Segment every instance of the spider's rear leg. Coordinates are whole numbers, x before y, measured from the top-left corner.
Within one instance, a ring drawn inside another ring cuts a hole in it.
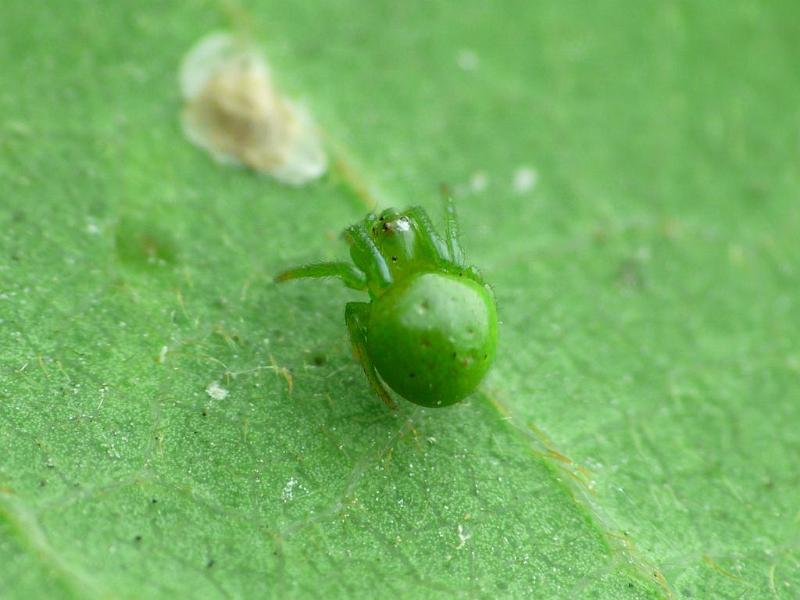
[[[397,407],[388,390],[380,378],[367,352],[367,324],[369,317],[370,304],[357,302],[346,303],[345,312],[345,318],[348,329],[353,350],[356,357],[363,369],[370,385],[376,393],[390,409],[395,411]]]

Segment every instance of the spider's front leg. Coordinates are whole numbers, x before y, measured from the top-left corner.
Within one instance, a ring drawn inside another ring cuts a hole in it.
[[[359,302],[346,303],[345,312],[345,318],[348,329],[353,350],[356,357],[363,369],[370,385],[377,394],[389,408],[396,410],[397,406],[386,387],[381,380],[368,354],[367,347],[367,325],[369,320],[370,304]]]
[[[416,228],[419,235],[419,240],[422,244],[429,259],[436,264],[450,260],[449,252],[445,243],[434,227],[425,209],[420,206],[413,206],[405,211],[405,215],[412,220],[416,224]]]
[[[442,189],[445,205],[445,237],[450,257],[452,262],[458,265],[465,265],[464,253],[459,240],[459,226],[454,202],[448,188],[445,185]]]
[[[363,222],[346,228],[345,238],[349,244],[351,257],[356,266],[366,274],[366,281],[371,293],[376,293],[392,284],[393,279],[386,261],[375,242],[370,236],[367,226]]]
[[[415,222],[425,252],[435,264],[449,263],[461,267],[466,267],[464,253],[459,240],[459,227],[454,202],[447,188],[443,186],[442,191],[445,208],[445,235],[443,239],[436,230],[424,208],[417,206],[411,207],[405,211],[405,215]]]
[[[351,264],[342,262],[330,262],[326,263],[313,263],[297,267],[283,272],[275,276],[274,280],[279,283],[290,280],[302,278],[313,278],[336,277],[340,278],[347,287],[358,290],[366,290],[367,286],[366,277],[364,273]]]

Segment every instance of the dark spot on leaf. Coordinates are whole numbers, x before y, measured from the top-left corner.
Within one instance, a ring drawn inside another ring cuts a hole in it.
[[[142,536],[140,535],[136,535],[134,538],[134,542],[138,543],[142,541]]]
[[[215,564],[215,560],[213,559],[209,559],[206,564],[207,569],[208,568],[212,568]]]
[[[158,502],[156,498],[152,498],[151,500],[151,504],[156,504]]]
[[[177,258],[177,251],[176,246],[170,235],[155,224],[124,219],[117,226],[115,236],[115,245],[118,258],[123,262],[130,265],[147,268],[153,268],[175,263]]]
[[[315,366],[320,367],[325,365],[327,361],[325,355],[321,354],[314,354],[312,358],[312,364]]]
[[[639,290],[645,286],[644,275],[642,265],[639,260],[632,259],[622,260],[618,268],[616,279],[617,283],[620,287],[632,290]]]

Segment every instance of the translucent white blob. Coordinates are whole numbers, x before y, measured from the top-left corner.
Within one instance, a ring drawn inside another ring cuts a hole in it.
[[[282,96],[273,84],[266,60],[256,47],[228,33],[219,32],[208,35],[191,49],[182,63],[179,78],[182,93],[186,102],[182,115],[182,123],[185,134],[195,144],[205,149],[221,163],[246,165],[256,171],[268,173],[283,183],[299,185],[320,177],[327,169],[327,160],[319,134],[305,108]]]
[[[472,192],[476,193],[480,193],[486,190],[489,184],[489,178],[487,174],[483,171],[476,171],[470,178],[469,186]]]
[[[221,387],[218,382],[214,381],[208,385],[205,391],[212,399],[217,400],[222,400],[227,397],[229,392],[225,388]]]
[[[457,55],[457,63],[460,68],[465,71],[474,71],[479,65],[479,59],[476,53],[469,49],[461,49]]]
[[[515,192],[521,194],[532,190],[537,182],[538,176],[537,172],[533,169],[526,166],[518,168],[513,175],[512,185]]]

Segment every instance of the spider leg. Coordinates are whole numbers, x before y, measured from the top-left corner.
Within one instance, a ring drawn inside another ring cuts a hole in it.
[[[365,274],[353,265],[349,263],[341,262],[329,262],[325,263],[313,263],[297,267],[283,272],[274,277],[275,282],[282,282],[294,279],[305,278],[313,278],[336,277],[340,278],[347,287],[358,290],[365,290],[367,287],[367,282]]]
[[[464,254],[459,239],[459,226],[454,201],[447,186],[442,186],[442,193],[445,204],[445,237],[451,261],[458,265],[464,265]]]
[[[405,210],[405,215],[415,222],[421,235],[420,238],[426,248],[426,253],[430,255],[434,260],[434,262],[451,260],[448,249],[444,241],[436,230],[425,209],[419,206],[415,206]]]
[[[370,236],[365,223],[358,223],[347,228],[345,235],[348,242],[351,246],[351,256],[354,263],[366,273],[367,282],[371,287],[375,284],[378,289],[388,287],[393,280],[388,266],[378,247]]]
[[[345,305],[345,317],[354,354],[364,371],[370,385],[375,392],[390,409],[396,410],[396,404],[392,399],[386,387],[381,380],[367,352],[367,324],[369,316],[370,305],[362,302],[352,302]]]

